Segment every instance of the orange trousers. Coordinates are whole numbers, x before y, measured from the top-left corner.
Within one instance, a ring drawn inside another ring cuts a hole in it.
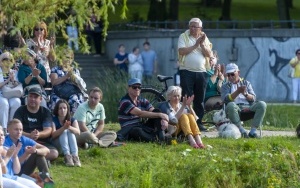
[[[184,135],[186,136],[190,134],[193,136],[200,135],[201,133],[196,122],[195,117],[191,114],[182,114],[178,121],[176,133],[176,135],[181,131],[183,131]]]

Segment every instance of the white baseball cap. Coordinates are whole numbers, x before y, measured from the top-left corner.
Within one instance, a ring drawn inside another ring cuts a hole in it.
[[[231,64],[227,64],[226,67],[226,75],[228,73],[232,73],[238,71],[239,71],[239,70],[238,66],[234,63],[229,63]]]

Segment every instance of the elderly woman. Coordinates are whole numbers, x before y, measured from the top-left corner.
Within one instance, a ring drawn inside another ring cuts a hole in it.
[[[15,76],[16,71],[15,70],[11,70],[10,68],[14,63],[14,59],[12,54],[8,52],[4,52],[4,53],[0,55],[0,88],[2,89],[4,85],[8,84],[12,84],[14,86],[18,85],[20,83],[17,81],[16,74]],[[4,132],[6,135],[7,125],[8,121],[12,120],[13,116],[15,112],[21,105],[21,103],[20,98],[15,97],[9,98],[5,98],[0,92],[0,122],[3,127]]]
[[[184,96],[183,99],[182,103],[180,102],[182,89],[178,86],[170,86],[167,91],[167,95],[168,101],[165,102],[160,105],[160,110],[164,113],[168,114],[169,116],[170,121],[172,121],[177,126],[177,130],[176,134],[177,134],[182,130],[184,134],[184,135],[188,137],[189,143],[192,147],[197,149],[200,148],[205,148],[204,144],[203,144],[200,136],[201,132],[200,132],[197,124],[196,121],[198,119],[192,107],[192,103],[194,98],[194,96],[188,97]]]
[[[23,63],[20,65],[18,73],[18,80],[22,83],[24,90],[24,95],[27,96],[29,89],[33,87],[39,87],[42,91],[47,82],[47,75],[45,67],[36,60],[36,53],[32,50],[28,49],[22,54]],[[45,99],[46,97],[46,93],[44,93],[44,96],[41,105],[45,107],[47,107],[47,103]],[[27,105],[27,98],[26,96],[25,102]]]
[[[63,49],[58,55],[58,66],[56,66],[51,69],[51,73],[50,77],[53,88],[50,98],[51,102],[50,107],[53,110],[56,103],[59,99],[63,99],[67,100],[69,104],[71,109],[71,113],[75,113],[76,110],[79,104],[85,101],[84,100],[86,85],[82,78],[81,79],[80,73],[78,69],[74,67],[74,52],[70,49]]]
[[[51,37],[51,40],[46,39],[46,38],[48,34],[47,26],[45,22],[42,21],[37,23],[36,24],[34,28],[34,37],[26,41],[27,46],[37,54],[37,58],[39,62],[40,63],[45,67],[48,77],[50,74],[51,69],[50,68],[49,61],[54,61],[55,57],[53,52],[54,50],[54,39],[55,38]]]

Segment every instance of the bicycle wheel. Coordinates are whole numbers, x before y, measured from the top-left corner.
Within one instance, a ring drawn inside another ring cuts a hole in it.
[[[154,107],[155,109],[160,101],[161,102],[166,101],[165,97],[157,90],[152,88],[143,88],[142,87],[140,96],[148,100]]]

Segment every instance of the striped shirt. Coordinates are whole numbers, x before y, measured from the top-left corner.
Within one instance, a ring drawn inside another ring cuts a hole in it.
[[[140,117],[135,115],[132,115],[130,112],[136,107],[143,111],[148,111],[153,107],[149,102],[148,100],[141,97],[138,97],[137,104],[136,106],[133,101],[131,99],[127,93],[120,101],[119,103],[118,114],[118,119],[122,129],[123,127],[127,126],[136,125],[140,123]]]

